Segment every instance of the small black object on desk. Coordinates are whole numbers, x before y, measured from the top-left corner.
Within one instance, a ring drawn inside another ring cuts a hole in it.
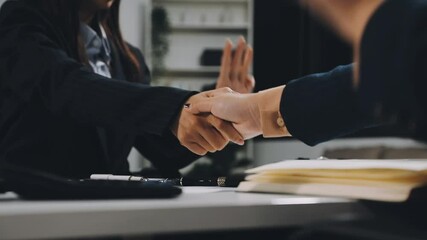
[[[4,179],[7,190],[14,192],[24,199],[50,200],[59,199],[75,200],[92,199],[131,199],[135,198],[139,199],[144,198],[171,198],[181,194],[182,190],[178,187],[169,183],[157,182],[116,181],[104,180],[91,180],[69,179],[41,171],[12,165],[2,165],[0,171],[1,175]]]

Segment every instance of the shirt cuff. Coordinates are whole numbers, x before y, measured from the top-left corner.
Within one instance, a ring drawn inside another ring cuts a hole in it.
[[[260,120],[263,137],[268,138],[280,137],[289,136],[284,120],[280,113],[280,102],[282,95],[284,87],[280,86],[275,88],[259,92],[260,96],[259,103]]]
[[[283,119],[279,111],[262,111],[261,114],[261,124],[263,135],[263,137],[268,138],[281,137],[286,136],[288,132]]]

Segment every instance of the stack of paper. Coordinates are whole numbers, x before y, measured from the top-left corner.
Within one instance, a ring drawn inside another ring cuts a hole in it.
[[[427,159],[411,160],[286,160],[276,163],[266,165],[246,171],[249,175],[244,182],[241,182],[237,189],[238,191],[249,192],[265,192],[302,194],[343,197],[394,202],[400,202],[405,201],[412,195],[415,190],[418,192],[427,188]]]

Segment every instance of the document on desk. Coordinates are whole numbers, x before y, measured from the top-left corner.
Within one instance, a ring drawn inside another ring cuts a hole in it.
[[[422,199],[427,199],[427,159],[386,159],[382,160],[372,159],[333,160],[329,159],[327,160],[286,160],[276,163],[264,165],[247,171],[249,175],[244,182],[241,183],[236,190],[244,192],[264,192],[306,194],[325,196],[345,197],[359,199],[393,202],[401,202],[409,200]]]

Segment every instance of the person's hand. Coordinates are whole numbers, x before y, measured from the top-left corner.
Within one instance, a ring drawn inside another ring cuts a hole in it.
[[[180,143],[194,153],[200,155],[204,155],[208,152],[214,152],[222,149],[231,141],[240,145],[244,144],[243,138],[231,123],[218,118],[209,113],[195,115],[185,110],[185,107],[184,107],[171,129],[173,133],[178,139]],[[190,106],[209,97],[206,93],[200,93],[190,98],[187,102]]]
[[[260,114],[256,97],[256,94],[240,94],[229,88],[224,88],[206,92],[209,98],[203,100],[195,103],[191,104],[187,110],[192,113],[198,115],[205,113],[211,113],[219,118],[232,122],[234,126],[246,140],[262,134],[260,119]]]
[[[228,87],[239,93],[252,93],[255,85],[255,80],[253,76],[249,73],[250,67],[252,63],[253,57],[253,48],[246,44],[244,37],[240,37],[233,57],[232,51],[233,45],[231,41],[227,40],[224,47],[222,56],[221,65],[220,75],[217,81],[216,88],[217,89],[225,87]]]

